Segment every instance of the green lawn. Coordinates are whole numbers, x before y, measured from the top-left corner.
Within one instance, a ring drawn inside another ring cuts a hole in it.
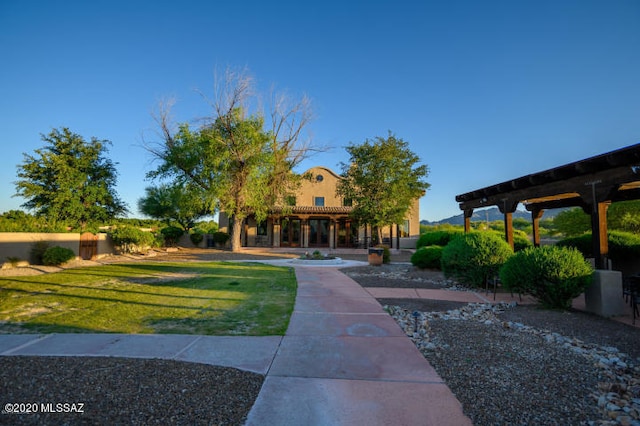
[[[253,263],[208,262],[204,263],[149,263],[116,264],[70,269],[50,274],[31,276],[0,277],[0,333],[92,333],[96,332],[131,333],[171,333],[217,335],[281,335],[285,333],[294,304],[297,283],[292,269]]]

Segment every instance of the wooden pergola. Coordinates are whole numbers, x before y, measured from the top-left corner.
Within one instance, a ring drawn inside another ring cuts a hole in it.
[[[506,240],[513,247],[513,232],[512,215],[520,202],[532,215],[534,245],[540,246],[539,221],[545,210],[566,207],[581,207],[591,218],[593,251],[597,269],[607,269],[608,260],[607,217],[607,210],[611,202],[640,199],[640,143],[627,147],[544,171],[528,175],[456,196],[456,200],[463,211],[465,232],[470,231],[470,222],[474,209],[495,206],[504,214]]]

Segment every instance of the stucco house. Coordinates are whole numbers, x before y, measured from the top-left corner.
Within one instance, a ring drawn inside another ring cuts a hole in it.
[[[318,166],[310,169],[306,172],[311,178],[303,182],[287,211],[273,211],[264,223],[259,223],[251,216],[244,222],[241,240],[244,247],[291,247],[336,249],[343,248],[367,248],[371,243],[371,228],[353,222],[349,215],[353,208],[336,194],[337,183],[342,178],[327,167]],[[403,223],[383,229],[383,242],[393,248],[415,248],[415,240],[419,235],[419,201],[417,198]],[[230,232],[229,217],[222,211],[219,216],[219,226],[221,231]]]

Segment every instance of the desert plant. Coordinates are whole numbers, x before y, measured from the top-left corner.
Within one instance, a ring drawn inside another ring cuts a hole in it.
[[[171,247],[176,246],[179,239],[184,234],[184,230],[181,228],[173,226],[169,226],[159,230],[164,237],[165,245]]]
[[[390,251],[389,246],[381,244],[380,244],[376,246],[376,248],[381,249],[383,249],[383,264],[389,264],[391,260],[390,259]]]
[[[420,235],[416,244],[416,248],[418,249],[422,247],[433,246],[439,246],[443,247],[447,245],[452,239],[456,237],[464,234],[464,230],[455,229],[450,230],[440,230],[427,232]]]
[[[54,246],[48,248],[43,255],[43,264],[49,266],[57,266],[75,258],[75,254],[73,250],[64,247],[58,246]]]
[[[443,247],[435,245],[431,245],[433,246],[422,247],[417,250],[411,257],[411,263],[415,266],[422,269],[428,268],[431,269],[441,269],[441,259],[442,255]]]
[[[455,238],[443,249],[441,262],[443,271],[447,277],[451,277],[463,283],[473,286],[481,286],[497,275],[500,268],[513,253],[510,247],[501,237],[489,232],[471,232]]]
[[[204,237],[203,233],[199,232],[194,232],[189,235],[191,241],[194,245],[194,246],[198,247],[201,243],[203,241]]]
[[[30,251],[30,255],[31,263],[39,265],[43,265],[43,256],[46,251],[50,246],[49,242],[43,241],[37,241],[32,244]]]
[[[7,261],[12,267],[16,267],[21,261],[22,260],[18,257],[14,256],[7,256]]]
[[[119,247],[122,253],[133,253],[148,248],[154,244],[155,238],[152,233],[143,231],[138,228],[131,226],[125,225],[123,226],[119,226],[109,231],[109,235],[113,241],[115,246]]]
[[[524,232],[516,230],[514,230],[514,251],[517,252],[533,246],[533,244],[532,243]]]
[[[500,272],[501,281],[505,288],[534,296],[544,307],[558,309],[568,309],[571,305],[573,299],[581,294],[591,283],[593,270],[579,251],[573,248],[553,246],[543,246],[535,248],[529,248],[519,252],[506,261]]]
[[[615,261],[620,260],[628,260],[640,257],[640,236],[632,233],[620,231],[609,231],[608,236],[609,258]],[[591,233],[587,233],[579,236],[566,238],[555,244],[562,247],[572,247],[578,250],[586,257],[593,257],[593,251]]]
[[[228,242],[230,238],[230,234],[221,231],[217,231],[212,234],[212,238],[214,242],[218,245],[223,246]]]

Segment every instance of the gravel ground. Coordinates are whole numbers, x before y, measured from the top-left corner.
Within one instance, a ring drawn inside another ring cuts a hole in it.
[[[379,303],[390,306],[394,317],[413,339],[417,346],[462,403],[464,411],[476,425],[562,425],[605,424],[640,425],[640,329],[579,311],[560,312],[541,309],[535,306],[510,307],[487,313],[482,308],[470,306],[464,303],[432,300],[380,299]],[[350,268],[344,271],[363,286],[390,287],[440,288],[449,286],[436,271],[421,271],[407,265],[387,265],[378,271],[371,267]],[[422,314],[416,333],[413,311],[441,314]],[[477,318],[466,317],[465,311],[479,312]],[[402,283],[402,274],[410,278]]]
[[[0,393],[3,412],[0,416],[0,424],[15,425],[69,424],[92,425],[213,425],[241,425],[260,391],[264,377],[258,374],[227,368],[175,361],[118,358],[62,357],[0,357]],[[22,409],[30,409],[31,414],[9,414],[4,412],[12,410],[17,411],[20,407],[9,403],[24,403]],[[63,412],[43,413],[42,404],[52,403],[52,408]]]

